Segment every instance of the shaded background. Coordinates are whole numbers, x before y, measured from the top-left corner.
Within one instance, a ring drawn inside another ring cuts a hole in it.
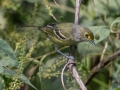
[[[44,26],[50,23],[56,23],[56,22],[51,15],[52,14],[57,18],[60,23],[65,22],[74,22],[75,0],[55,0],[59,5],[58,7],[53,0],[48,0],[50,1],[44,0],[0,0],[0,37],[10,45],[15,53],[20,63],[21,51],[23,48],[24,54],[22,51],[24,57],[23,66],[23,72],[29,79],[34,86],[39,90],[64,90],[61,83],[60,78],[61,71],[66,61],[66,59],[54,51],[54,47],[52,42],[48,39],[44,33],[34,29],[26,30],[29,28],[21,28],[24,26]],[[91,29],[96,37],[95,41],[97,44],[95,48],[87,43],[82,43],[78,44],[77,52],[75,56],[77,63],[76,67],[83,81],[86,80],[89,75],[91,69],[101,61],[101,55],[105,45],[107,45],[105,53],[103,58],[105,59],[113,53],[120,49],[120,42],[119,33],[114,33],[110,32],[110,27],[115,32],[119,31],[120,13],[120,0],[95,0],[96,8],[93,4],[92,0],[84,0],[81,6],[79,21],[79,24],[87,27]],[[114,61],[109,64],[103,69],[101,69],[87,85],[88,90],[111,90],[116,89],[114,90],[119,90],[120,82],[120,59],[119,57]],[[66,70],[64,78],[66,88],[69,90],[80,90],[75,80],[72,76],[70,72]],[[9,78],[1,73],[1,80],[5,81],[0,83],[1,89],[9,87],[9,83],[12,81],[10,77]],[[35,90],[26,84],[20,87],[21,90]],[[64,47],[65,49],[61,51],[68,55],[69,49],[68,47]],[[99,17],[100,14],[104,22],[104,24]],[[18,45],[22,42],[22,46]],[[98,12],[95,11],[97,8]],[[117,22],[114,21],[117,19]]]

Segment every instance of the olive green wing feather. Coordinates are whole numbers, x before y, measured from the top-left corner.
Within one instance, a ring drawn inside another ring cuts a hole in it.
[[[73,23],[60,23],[62,24],[57,24],[56,26],[60,33],[62,35],[67,38],[69,37],[69,39],[73,39],[73,32],[72,31],[73,27]]]

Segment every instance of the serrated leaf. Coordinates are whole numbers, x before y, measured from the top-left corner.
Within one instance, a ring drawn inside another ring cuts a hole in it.
[[[6,42],[0,38],[0,59],[1,57],[0,62],[0,66],[10,66],[17,67],[18,65],[18,61],[14,53],[14,52],[7,42]]]

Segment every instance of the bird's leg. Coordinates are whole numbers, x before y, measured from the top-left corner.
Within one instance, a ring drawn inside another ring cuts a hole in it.
[[[57,52],[62,55],[69,59],[75,60],[74,59],[74,57],[73,56],[69,56],[63,53],[58,49],[57,45],[53,45],[55,46],[56,53]]]

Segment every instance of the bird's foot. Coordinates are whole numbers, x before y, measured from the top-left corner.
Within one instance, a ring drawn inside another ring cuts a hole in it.
[[[70,59],[74,60],[74,57],[72,56],[66,56],[68,55],[64,56],[69,59]]]
[[[57,52],[64,56],[68,59],[70,59],[74,60],[74,57],[73,56],[69,56],[63,53],[59,50],[56,50]]]

